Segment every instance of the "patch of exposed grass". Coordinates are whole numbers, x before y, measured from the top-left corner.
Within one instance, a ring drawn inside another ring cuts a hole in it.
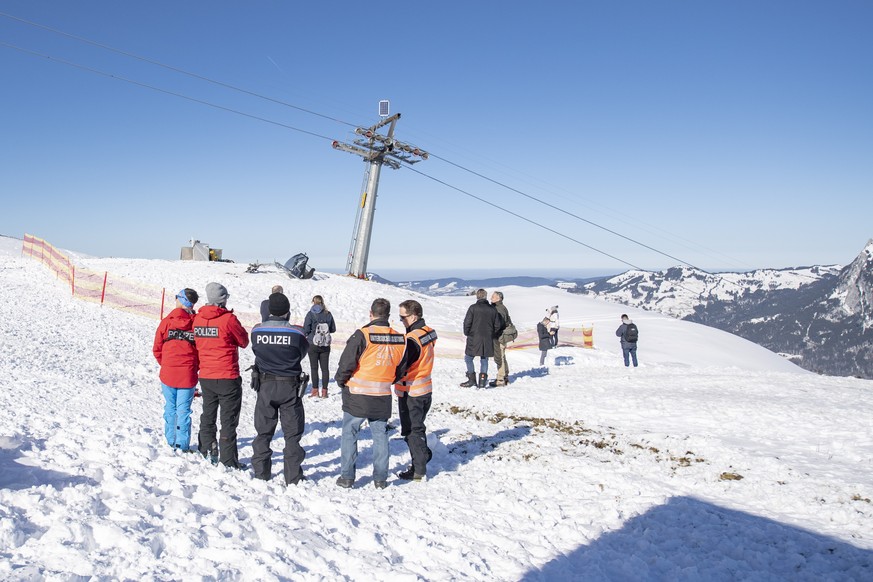
[[[738,481],[743,479],[744,477],[738,473],[728,472],[724,472],[720,474],[719,480],[724,481]]]
[[[525,424],[535,429],[546,430],[551,430],[576,437],[594,435],[594,438],[582,438],[573,442],[579,445],[595,448],[618,456],[626,454],[618,445],[618,439],[614,433],[604,434],[588,428],[581,421],[569,422],[554,419],[502,413],[486,415],[476,411],[452,405],[448,407],[448,411],[452,414],[489,422],[496,424],[508,421],[518,424]],[[696,463],[705,462],[705,459],[696,456],[692,451],[688,451],[682,456],[667,455],[663,457],[659,448],[636,443],[626,443],[629,447],[642,451],[646,451],[655,456],[656,462],[673,462],[673,470],[683,467],[689,467]]]

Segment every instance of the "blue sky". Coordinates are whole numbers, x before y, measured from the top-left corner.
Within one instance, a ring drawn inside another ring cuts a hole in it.
[[[527,2],[452,2],[421,4],[159,1],[143,2],[7,0],[0,5],[0,44],[2,148],[0,235],[36,234],[62,247],[96,255],[174,259],[192,236],[211,244],[236,261],[282,261],[303,250],[316,268],[343,271],[366,167],[358,157],[330,148],[331,140],[353,141],[352,128],[377,123],[377,102],[390,98],[392,112],[402,113],[395,136],[435,154],[411,169],[383,169],[368,269],[378,273],[566,274],[666,268],[681,261],[707,269],[736,270],[850,262],[873,235],[873,35],[873,2],[553,2],[535,6]],[[46,27],[292,105],[288,107],[119,54],[40,27]]]

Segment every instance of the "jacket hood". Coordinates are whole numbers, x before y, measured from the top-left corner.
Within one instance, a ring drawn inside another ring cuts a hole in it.
[[[229,310],[224,307],[219,306],[215,305],[207,305],[198,310],[198,315],[204,318],[209,320],[214,319],[223,315],[227,313],[232,313],[234,310]]]
[[[185,330],[190,329],[193,325],[193,320],[194,314],[187,311],[181,308],[175,308],[165,317],[172,324],[174,328]]]
[[[315,313],[313,314],[318,314],[322,312],[323,310],[322,306],[317,304],[314,304],[311,308],[311,312]]]

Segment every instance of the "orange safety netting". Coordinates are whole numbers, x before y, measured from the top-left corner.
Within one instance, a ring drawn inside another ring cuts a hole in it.
[[[66,255],[44,240],[25,233],[22,246],[22,254],[41,262],[54,272],[63,281],[70,286],[71,294],[77,298],[109,306],[118,309],[161,320],[165,311],[165,290],[160,287],[112,276],[107,272],[99,272],[76,266]]]

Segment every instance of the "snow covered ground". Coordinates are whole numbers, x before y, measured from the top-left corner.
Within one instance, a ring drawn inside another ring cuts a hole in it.
[[[162,399],[151,344],[157,321],[79,301],[40,263],[20,256],[20,241],[0,237],[0,579],[5,580],[688,580],[873,580],[873,383],[814,375],[749,342],[717,330],[549,288],[504,288],[505,302],[521,332],[531,330],[549,305],[559,304],[563,328],[594,325],[596,350],[562,347],[550,353],[548,369],[539,368],[536,348],[509,351],[512,385],[495,389],[465,389],[457,337],[470,297],[420,297],[427,321],[448,338],[438,345],[434,407],[427,421],[434,457],[424,484],[392,480],[383,492],[372,487],[369,441],[364,439],[355,489],[338,489],[341,402],[333,382],[329,399],[306,400],[305,483],[285,489],[281,475],[280,434],[274,442],[274,479],[269,483],[169,450],[162,438]],[[176,290],[221,281],[230,291],[229,306],[250,318],[273,284],[283,284],[300,321],[314,293],[322,294],[346,335],[365,321],[371,300],[382,295],[396,304],[413,293],[331,274],[311,281],[292,281],[274,272],[246,274],[244,265],[77,257],[81,265]],[[614,332],[624,311],[640,325],[639,369],[625,369]],[[239,432],[241,461],[249,462],[254,394],[246,390]],[[405,468],[409,453],[396,431],[390,443],[392,472]],[[248,349],[241,355],[244,368],[254,359]],[[198,428],[199,402],[195,402],[194,431]]]

